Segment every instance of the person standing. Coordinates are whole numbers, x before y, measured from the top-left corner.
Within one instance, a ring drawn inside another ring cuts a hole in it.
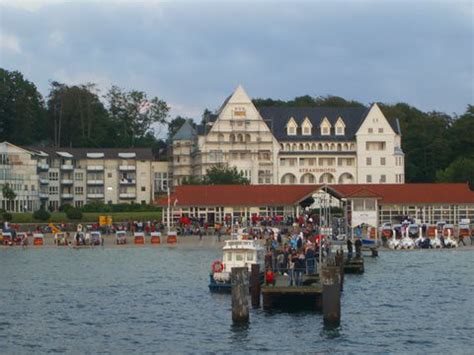
[[[294,278],[295,263],[294,254],[288,256],[288,271],[289,279],[288,286],[293,286]]]
[[[349,259],[351,259],[353,254],[353,244],[351,239],[349,238],[348,237],[346,244],[347,242],[348,258]]]
[[[357,238],[355,242],[356,257],[359,258],[361,257],[361,254],[362,242],[360,238]]]

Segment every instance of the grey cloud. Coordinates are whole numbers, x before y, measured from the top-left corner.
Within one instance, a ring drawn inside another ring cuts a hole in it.
[[[3,7],[1,13],[0,30],[19,37],[22,54],[1,51],[0,64],[4,67],[21,70],[46,93],[49,79],[59,79],[55,75],[67,78],[97,80],[102,85],[113,83],[126,88],[138,88],[176,104],[175,113],[199,116],[205,107],[217,108],[238,83],[242,83],[252,97],[291,98],[302,94],[320,95],[333,94],[355,99],[366,103],[375,101],[390,102],[403,101],[425,109],[462,113],[468,103],[473,103],[473,26],[468,2],[354,2],[180,2],[149,5],[126,3],[82,3],[50,5],[33,12]]]

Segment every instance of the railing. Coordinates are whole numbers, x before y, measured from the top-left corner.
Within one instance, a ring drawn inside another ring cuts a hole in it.
[[[61,184],[66,185],[71,185],[73,184],[73,180],[71,179],[61,179]]]
[[[71,199],[73,198],[73,194],[71,193],[62,193],[61,196],[61,198],[66,199]]]
[[[87,196],[87,198],[94,199],[100,199],[104,198],[104,194],[102,193],[88,193]]]
[[[132,199],[136,198],[136,194],[134,193],[120,193],[119,196],[121,199]]]
[[[92,180],[87,180],[87,184],[90,185],[102,185],[104,184],[104,180],[102,179],[96,179]]]
[[[131,185],[136,183],[136,180],[134,179],[121,179],[120,182],[120,184],[125,185]]]
[[[87,166],[87,171],[102,171],[104,170],[104,166],[98,165],[89,165],[91,166]]]
[[[45,163],[39,163],[38,166],[39,169],[42,170],[49,170],[49,165]]]
[[[39,180],[40,184],[46,185],[44,184],[49,184],[49,179],[41,178],[39,178]]]
[[[135,171],[136,169],[136,167],[132,165],[120,165],[119,168],[120,171]]]
[[[61,170],[73,170],[74,168],[74,166],[70,164],[62,164],[61,166]]]

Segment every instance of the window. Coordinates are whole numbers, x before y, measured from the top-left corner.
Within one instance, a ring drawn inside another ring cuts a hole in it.
[[[330,133],[330,128],[326,126],[323,126],[321,132],[322,135],[329,135]]]
[[[107,176],[108,178],[112,178],[112,173],[110,172],[106,174],[108,175]]]
[[[383,131],[383,128],[378,128],[378,133],[383,133],[384,129]]]
[[[337,126],[336,129],[336,135],[344,135],[344,127],[340,126]]]
[[[59,187],[57,186],[49,186],[49,194],[52,195],[58,195],[59,191]]]
[[[28,185],[24,185],[24,190],[27,191],[28,191]]]
[[[296,164],[296,159],[295,158],[292,158],[290,159],[289,160],[290,165],[289,163],[290,166],[295,166]]]
[[[146,187],[144,186],[142,186],[141,189],[141,191],[146,191]]]
[[[304,128],[303,126],[303,135],[310,135],[311,133],[311,128],[309,126],[305,126]]]
[[[75,181],[82,181],[83,179],[83,173],[75,173]]]
[[[372,164],[372,158],[371,157],[367,157],[366,160],[366,164],[367,166],[371,166]]]
[[[74,189],[75,194],[78,195],[83,195],[84,191],[83,187],[78,187],[77,185]]]
[[[235,107],[234,110],[234,117],[246,117],[246,112],[245,107]]]
[[[386,158],[385,157],[381,157],[380,160],[380,164],[383,166],[387,165],[386,164]]]
[[[368,132],[369,134],[373,133],[373,128],[368,128]]]
[[[59,177],[59,173],[57,172],[49,172],[49,179],[52,181],[58,181]]]
[[[366,181],[367,183],[371,183],[372,181],[372,176],[371,175],[367,175],[366,177]]]
[[[35,191],[35,185],[31,185],[31,191]]]
[[[288,129],[288,135],[296,135],[296,127],[292,126],[289,126]]]
[[[380,181],[381,183],[385,183],[386,181],[386,175],[381,175],[380,177]]]
[[[371,151],[381,151],[385,150],[386,144],[385,142],[366,142],[366,150]]]
[[[75,201],[74,203],[76,208],[80,208],[83,207],[84,202],[82,201]]]

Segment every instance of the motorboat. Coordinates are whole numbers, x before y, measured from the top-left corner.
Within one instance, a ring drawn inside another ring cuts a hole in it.
[[[2,239],[3,245],[12,245],[13,241],[13,237],[11,232],[3,232],[2,235]]]
[[[455,248],[458,246],[458,242],[454,239],[454,225],[450,224],[446,224],[443,228],[443,236],[447,236],[445,239],[444,243],[446,248]]]
[[[258,241],[245,239],[241,236],[238,236],[238,238],[225,241],[223,248],[223,255],[221,260],[216,260],[211,264],[211,268],[209,288],[212,292],[231,292],[231,276],[232,268],[237,267],[247,267],[250,275],[252,265],[257,263],[260,267],[260,273],[263,282],[263,280],[265,261],[265,249],[260,245]]]
[[[434,238],[430,239],[430,244],[431,248],[438,249],[443,247],[441,240],[438,235],[438,231],[436,227],[434,230]]]
[[[116,231],[116,244],[122,245],[120,244],[126,244],[127,242],[126,236],[127,237],[126,231],[122,231]]]
[[[150,241],[151,244],[160,244],[161,242],[161,233],[159,232],[151,232],[151,236]]]
[[[44,234],[40,233],[34,233],[33,236],[33,245],[36,246],[40,246],[44,245]]]
[[[58,246],[67,246],[68,244],[66,236],[67,235],[63,232],[57,232],[59,233],[55,233],[54,238],[54,244]]]
[[[442,234],[444,226],[446,223],[446,221],[438,221],[436,224],[436,228],[440,234],[441,232]]]
[[[396,231],[394,230],[392,230],[392,237],[388,242],[388,247],[395,250],[400,248],[400,239],[399,241],[396,237]]]
[[[464,224],[459,224],[458,232],[458,236],[461,240],[461,238],[470,237],[471,233],[470,229],[470,225],[466,223],[462,223]]]
[[[418,224],[412,223],[414,224],[409,224],[407,228],[408,230],[409,237],[417,239],[422,233],[420,231],[421,228],[420,227]]]
[[[18,232],[15,239],[14,237],[14,240],[16,245],[21,245],[25,246],[28,245],[28,233],[24,232]]]
[[[405,235],[400,241],[400,248],[403,249],[414,249],[415,247],[415,241],[411,238],[410,238],[408,229],[407,227],[405,234]]]
[[[145,234],[142,232],[135,232],[134,235],[134,244],[138,244],[141,245],[145,244]]]
[[[422,227],[419,227],[418,237],[415,241],[416,248],[417,247],[422,249],[426,249],[430,248],[430,239],[425,235],[423,235]]]

